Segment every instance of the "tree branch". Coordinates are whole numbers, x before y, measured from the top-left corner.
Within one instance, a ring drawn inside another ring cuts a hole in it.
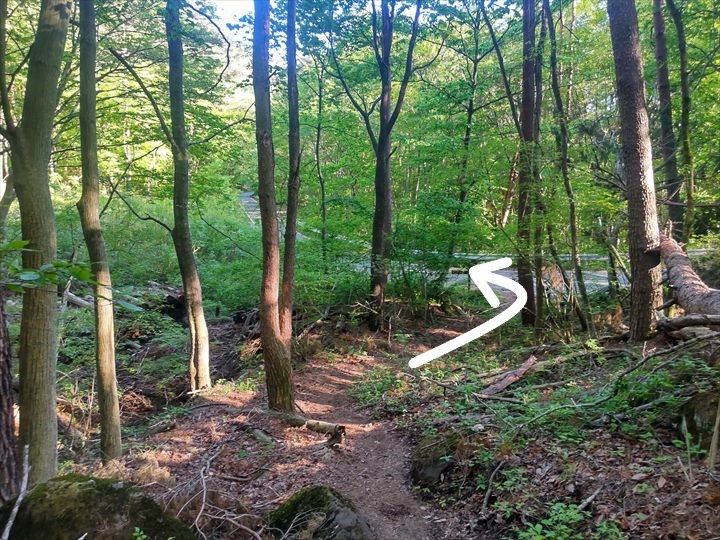
[[[149,100],[161,126],[162,131],[171,147],[175,147],[176,145],[171,132],[162,114],[157,102],[136,71],[122,55],[113,48],[109,48],[109,52],[118,59],[121,63],[131,75],[143,92],[148,100]]]
[[[392,129],[399,115],[400,111],[406,92],[409,80],[413,72],[413,55],[419,27],[419,18],[422,6],[422,0],[416,0],[416,7],[408,49],[406,57],[405,69],[398,94],[395,106],[389,121],[389,129]]]

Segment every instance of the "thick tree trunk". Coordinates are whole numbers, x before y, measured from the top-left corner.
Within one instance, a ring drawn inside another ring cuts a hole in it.
[[[530,256],[530,231],[532,224],[532,211],[533,169],[535,144],[534,137],[535,93],[535,0],[523,0],[523,54],[522,77],[522,95],[520,115],[521,139],[519,162],[517,219],[518,223],[518,281],[527,293],[528,300],[521,314],[523,325],[530,326],[535,324],[536,304],[532,260]]]
[[[48,168],[51,150],[51,136],[57,99],[57,91],[68,25],[72,9],[69,0],[43,0],[40,8],[38,29],[30,51],[21,125],[15,128],[11,121],[9,108],[4,105],[7,128],[10,132],[14,180],[20,209],[22,238],[29,243],[21,256],[24,268],[37,268],[56,259],[56,234],[54,213],[49,185]],[[55,475],[57,468],[56,442],[57,436],[55,380],[57,344],[56,286],[48,284],[37,288],[27,288],[23,296],[19,354],[20,374],[20,444],[29,446],[30,484],[42,482]]]
[[[645,98],[642,58],[638,32],[637,15],[634,0],[608,0],[607,8],[609,17],[615,67],[618,105],[620,118],[623,157],[628,203],[628,233],[632,277],[630,317],[630,337],[634,340],[643,340],[649,335],[655,320],[655,306],[661,304],[659,269],[651,267],[645,254],[648,249],[658,245],[659,236],[653,175],[651,144]]]
[[[683,228],[683,240],[687,243],[692,233],[694,218],[694,177],[693,156],[691,151],[689,122],[690,118],[691,96],[689,77],[688,57],[684,23],[682,18],[682,14],[677,7],[674,0],[666,0],[667,6],[672,18],[676,30],[680,65],[681,99],[681,115],[680,130],[681,152],[685,191],[686,204]]]
[[[193,391],[211,386],[209,359],[209,336],[204,313],[201,284],[193,250],[188,211],[189,189],[189,158],[185,126],[184,103],[184,65],[181,22],[179,18],[180,0],[168,0],[165,15],[169,57],[169,87],[172,133],[172,147],[174,170],[173,204],[174,224],[172,231],[172,236],[183,284],[190,334],[190,342],[191,348],[189,362],[190,385]]]
[[[292,330],[293,296],[295,273],[298,205],[300,178],[300,136],[299,103],[297,80],[296,49],[296,0],[288,0],[287,9],[287,30],[288,100],[289,129],[288,133],[289,151],[289,170],[287,194],[287,206],[285,232],[285,243],[283,257],[283,266],[281,303],[279,316],[280,320],[281,338],[287,350],[291,350]]]
[[[15,434],[14,411],[10,346],[4,309],[4,291],[0,289],[0,505],[8,501],[16,495],[19,484],[20,477],[18,448]]]
[[[568,147],[569,149],[568,119],[561,94],[557,50],[557,42],[554,22],[549,0],[543,0],[543,8],[547,18],[550,43],[551,86],[555,104],[555,116],[558,123],[558,128],[556,134],[556,144],[559,156],[558,165],[562,177],[569,208],[569,219],[571,262],[580,299],[576,309],[582,328],[587,330],[589,320],[587,316],[589,306],[589,302],[582,269],[580,256],[578,232],[577,204],[569,172]]]
[[[682,183],[678,170],[677,157],[676,153],[677,149],[673,127],[672,110],[672,102],[669,77],[667,47],[664,15],[662,9],[662,0],[653,0],[654,16],[655,56],[657,67],[657,82],[659,98],[659,112],[661,131],[661,148],[667,193],[668,205],[668,215],[673,224],[672,234],[675,239],[683,239],[683,209],[680,194]]]
[[[99,215],[99,171],[97,151],[96,108],[96,29],[94,0],[80,0],[80,126],[82,169],[82,196],[77,205],[95,282],[94,292],[96,359],[98,399],[100,415],[101,451],[103,462],[120,457],[122,453],[120,417],[115,366],[115,345],[112,282]]]
[[[667,270],[669,284],[677,302],[687,314],[720,315],[720,290],[708,287],[695,272],[688,257],[677,242],[671,238],[661,235],[659,249],[660,256]]]
[[[256,135],[259,185],[258,190],[262,229],[263,259],[263,269],[260,304],[261,341],[265,368],[269,407],[275,410],[290,412],[294,411],[294,402],[290,351],[282,341],[279,317],[280,252],[274,177],[275,160],[272,133],[269,68],[270,0],[255,0],[255,14],[253,40],[253,83],[255,99]]]

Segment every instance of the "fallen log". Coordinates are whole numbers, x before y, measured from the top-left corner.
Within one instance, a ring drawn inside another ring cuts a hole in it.
[[[530,355],[526,361],[521,366],[514,370],[505,373],[503,378],[498,382],[487,387],[480,393],[483,396],[492,396],[505,390],[509,386],[520,379],[537,363],[537,359],[534,355]]]
[[[683,316],[670,319],[664,319],[658,322],[658,329],[666,331],[670,331],[679,330],[686,327],[697,326],[720,326],[720,315],[696,314],[690,314],[692,315]]]
[[[671,238],[661,234],[659,247],[648,251],[648,255],[659,257],[652,262],[658,265],[661,259],[667,270],[669,284],[678,303],[682,307],[686,314],[697,314],[720,315],[720,290],[708,287],[692,268],[690,260],[677,242]]]

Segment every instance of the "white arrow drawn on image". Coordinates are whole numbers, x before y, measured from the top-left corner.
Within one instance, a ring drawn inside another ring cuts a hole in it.
[[[507,308],[496,316],[477,327],[439,346],[429,350],[413,358],[409,363],[409,367],[417,368],[465,345],[504,324],[520,312],[527,302],[527,293],[521,285],[511,279],[493,272],[512,266],[512,260],[508,257],[493,261],[482,263],[469,268],[469,276],[492,307],[497,308],[500,304],[498,297],[489,285],[491,283],[507,289],[516,295],[515,301]]]

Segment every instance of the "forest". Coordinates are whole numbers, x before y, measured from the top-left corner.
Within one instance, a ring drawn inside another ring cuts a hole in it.
[[[0,0],[0,540],[153,539],[523,540],[720,539],[720,1],[704,0]]]

